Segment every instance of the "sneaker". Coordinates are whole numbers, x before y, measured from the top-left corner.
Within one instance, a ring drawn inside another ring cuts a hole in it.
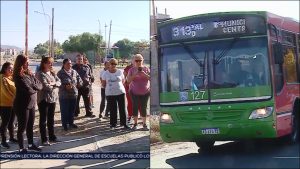
[[[106,119],[110,118],[108,117],[110,116],[106,116],[106,115],[101,118]]]
[[[47,141],[43,142],[42,141],[42,146],[50,146],[51,144]]]
[[[36,151],[37,152],[41,152],[42,150],[35,145],[33,143],[33,145],[28,147],[28,150]]]
[[[94,115],[93,114],[89,115],[85,115],[85,117],[93,118],[97,116]]]
[[[26,148],[22,149],[21,150],[20,148],[19,153],[27,153],[28,152]]]
[[[110,125],[110,128],[116,128],[116,125]]]
[[[9,149],[10,147],[7,142],[2,142],[1,145],[2,148]]]
[[[143,124],[143,129],[145,130],[149,130],[146,124]]]
[[[14,138],[11,138],[8,140],[12,143],[18,143],[18,140]]]
[[[99,116],[100,120],[102,118],[102,114],[100,112]]]
[[[79,127],[75,124],[70,124],[69,126],[72,128],[77,128]]]
[[[55,143],[62,142],[56,138],[54,139],[49,139],[49,142],[51,143]]]
[[[125,124],[123,129],[129,129],[130,127],[126,125]]]
[[[137,128],[137,124],[134,124],[131,129],[134,130],[138,129]]]

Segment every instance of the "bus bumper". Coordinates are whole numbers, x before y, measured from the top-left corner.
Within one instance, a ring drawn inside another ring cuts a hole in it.
[[[205,140],[222,141],[251,139],[260,138],[275,138],[276,134],[275,121],[253,121],[250,123],[236,123],[238,122],[232,123],[228,122],[224,123],[215,123],[214,125],[210,125],[204,122],[203,124],[187,124],[185,123],[180,125],[175,123],[171,124],[160,123],[160,132],[162,139],[166,142],[173,142],[190,141]],[[216,129],[220,132],[212,134],[204,134],[202,131],[206,129]]]

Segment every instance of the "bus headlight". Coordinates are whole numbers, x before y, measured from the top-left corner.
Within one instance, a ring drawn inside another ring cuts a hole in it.
[[[252,112],[249,117],[249,119],[259,119],[268,117],[272,114],[273,110],[273,107],[267,107],[265,108],[257,109],[253,111]]]
[[[170,115],[166,113],[161,113],[160,120],[161,123],[174,123],[173,119],[172,119],[171,115]]]

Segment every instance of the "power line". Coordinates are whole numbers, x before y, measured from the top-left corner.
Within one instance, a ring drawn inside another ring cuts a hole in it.
[[[42,0],[41,1],[41,2],[43,13],[45,13],[43,4]],[[47,19],[45,15],[44,16],[44,17],[47,23]]]

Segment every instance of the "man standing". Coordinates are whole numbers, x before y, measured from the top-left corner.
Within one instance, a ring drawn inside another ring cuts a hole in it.
[[[89,66],[85,65],[83,62],[83,56],[82,54],[78,54],[76,57],[76,64],[72,66],[73,69],[77,71],[81,78],[83,82],[83,85],[79,88],[78,89],[78,94],[76,108],[75,114],[76,118],[79,114],[80,112],[79,105],[81,95],[83,97],[86,113],[85,117],[90,117],[92,118],[96,116],[93,114],[91,106],[90,97],[90,90],[92,83],[93,75]]]

